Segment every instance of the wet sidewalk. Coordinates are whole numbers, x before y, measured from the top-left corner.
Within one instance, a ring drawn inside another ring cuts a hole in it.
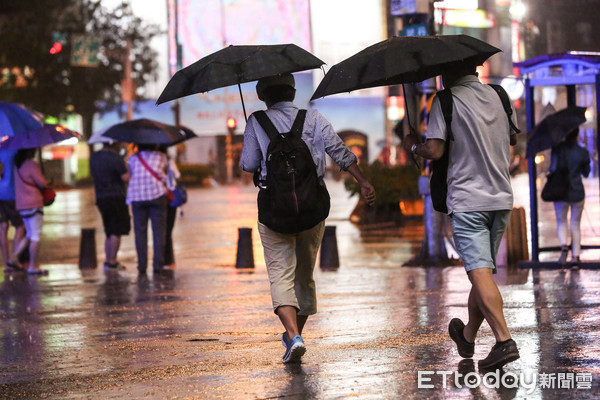
[[[256,191],[250,185],[191,190],[183,216],[178,216],[174,233],[177,269],[173,277],[136,274],[133,234],[123,240],[120,259],[128,267],[126,271],[106,272],[101,269],[103,236],[91,189],[60,192],[56,203],[46,211],[41,257],[50,273],[45,277],[31,277],[13,273],[0,276],[0,399],[288,399],[560,399],[564,398],[591,399],[600,397],[600,270],[536,270],[500,268],[497,279],[504,297],[507,322],[520,348],[521,359],[506,367],[498,385],[476,381],[485,375],[477,371],[477,360],[485,357],[494,340],[485,322],[477,342],[474,362],[461,360],[446,332],[451,317],[467,318],[466,303],[470,286],[462,267],[430,268],[401,266],[418,251],[424,230],[417,219],[400,228],[380,228],[361,231],[347,220],[357,198],[348,199],[341,183],[331,184],[332,212],[326,224],[336,226],[341,267],[329,272],[316,267],[319,313],[308,321],[304,336],[308,350],[301,364],[284,366],[280,360],[284,350],[280,342],[281,326],[271,309],[268,281],[256,226]],[[95,228],[99,268],[81,271],[77,266],[81,228]],[[235,270],[238,227],[252,227],[256,268]],[[466,382],[460,375],[472,373]]]

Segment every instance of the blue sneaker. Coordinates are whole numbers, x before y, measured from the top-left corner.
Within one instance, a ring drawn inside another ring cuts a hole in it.
[[[295,335],[290,342],[286,343],[286,350],[283,357],[283,362],[286,363],[299,362],[302,356],[306,352],[306,348],[303,341],[302,337],[299,335]]]
[[[287,349],[287,345],[288,337],[287,332],[285,332],[282,334],[281,341],[282,345]]]

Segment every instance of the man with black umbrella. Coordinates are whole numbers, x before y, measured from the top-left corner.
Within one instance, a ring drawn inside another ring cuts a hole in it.
[[[450,141],[447,178],[448,188],[446,203],[456,246],[472,285],[468,300],[468,321],[466,325],[458,318],[452,319],[449,325],[449,335],[456,343],[459,355],[466,359],[474,355],[475,337],[484,319],[489,323],[497,342],[486,358],[478,362],[480,369],[500,368],[504,365],[519,358],[517,346],[511,336],[504,317],[502,296],[493,278],[496,268],[496,256],[501,239],[508,223],[513,205],[513,196],[509,173],[510,157],[510,145],[516,144],[515,130],[511,126],[500,98],[492,87],[482,84],[477,77],[476,66],[463,63],[456,63],[442,74],[444,87],[451,90],[453,106],[451,129],[454,140]],[[403,144],[406,151],[431,160],[439,160],[446,150],[444,141],[449,140],[446,125],[439,98],[435,97],[433,102],[430,115],[426,142],[422,144],[416,135],[408,135]],[[516,129],[516,119],[514,111],[511,118]]]
[[[324,186],[326,153],[344,170],[349,172],[361,186],[361,194],[370,206],[375,202],[375,190],[359,170],[356,156],[348,149],[327,120],[316,110],[300,110],[294,105],[295,93],[295,79],[290,73],[260,79],[256,86],[257,95],[267,106],[267,111],[251,114],[244,133],[244,142],[240,167],[247,172],[256,172],[260,189],[259,200],[259,230],[270,282],[273,309],[286,329],[282,336],[282,343],[286,348],[283,358],[283,363],[298,362],[307,349],[301,336],[307,318],[317,312],[316,290],[313,273],[317,253],[323,236],[325,219],[329,209],[329,197]],[[301,151],[286,158],[287,170],[283,175],[298,177],[292,179],[294,187],[290,203],[295,201],[296,211],[303,208],[302,198],[306,198],[306,191],[313,188],[303,184],[307,175],[314,176],[315,185],[321,185],[326,197],[317,199],[316,209],[321,210],[319,206],[326,202],[325,214],[314,219],[312,214],[302,215],[297,220],[292,217],[293,211],[279,215],[283,221],[297,221],[301,226],[307,220],[314,222],[296,231],[289,226],[280,226],[265,215],[270,215],[274,207],[264,199],[276,192],[285,192],[283,185],[275,187],[271,183],[284,181],[269,178],[277,174],[272,160],[297,145],[309,152]],[[271,152],[270,143],[279,141],[285,143],[281,151]],[[279,133],[272,135],[265,130],[265,124]],[[302,174],[303,166],[311,168],[308,175]],[[300,158],[307,161],[301,166]],[[298,139],[299,132],[301,141],[293,141]],[[263,208],[264,203],[270,207]]]

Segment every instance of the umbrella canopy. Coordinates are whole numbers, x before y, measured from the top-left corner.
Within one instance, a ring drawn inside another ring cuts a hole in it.
[[[307,51],[293,44],[278,44],[276,45],[231,45],[207,56],[179,71],[173,76],[157,100],[158,104],[193,94],[206,92],[218,88],[225,87],[237,84],[241,94],[240,84],[257,80],[267,77],[317,68],[325,63]]]
[[[152,144],[173,145],[198,136],[193,131],[188,128],[169,125],[148,119],[138,119],[117,124],[106,130],[103,135],[118,141],[139,144]]]
[[[41,128],[44,124],[41,114],[35,111],[29,109],[21,104],[6,102],[0,102],[0,138],[11,136]]]
[[[449,67],[457,63],[468,63],[474,65],[481,65],[491,56],[501,50],[482,41],[466,35],[447,35],[445,36],[427,36],[401,37],[395,36],[366,48],[360,52],[333,66],[327,73],[312,96],[311,100],[333,94],[374,87],[419,82],[440,75]]]
[[[43,147],[43,146],[59,142],[72,138],[81,139],[81,135],[61,125],[49,124],[45,124],[40,128],[18,134],[12,137],[7,137],[0,142],[0,149],[5,150],[13,149],[13,150],[33,148]]]
[[[536,153],[554,147],[564,140],[571,131],[586,121],[585,113],[586,107],[570,106],[552,114],[545,118],[538,124],[534,128],[528,136],[526,155],[528,158],[535,156]]]
[[[116,141],[115,139],[108,137],[104,136],[104,133],[110,128],[106,128],[99,131],[95,132],[94,132],[88,140],[88,144],[105,143],[112,143]]]

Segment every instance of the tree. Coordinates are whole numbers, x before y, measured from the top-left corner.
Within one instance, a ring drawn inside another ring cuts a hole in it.
[[[144,83],[156,78],[157,63],[156,52],[150,46],[150,39],[161,33],[158,26],[144,23],[141,19],[135,16],[129,3],[125,1],[114,9],[110,10],[102,6],[100,0],[0,0],[0,58],[4,79],[0,80],[0,100],[20,102],[43,113],[58,116],[74,113],[81,115],[83,122],[83,133],[88,139],[92,132],[92,122],[95,113],[113,109],[122,103],[123,83],[128,44],[130,42],[131,77],[134,83],[134,99],[144,98]],[[73,65],[71,58],[74,50],[74,40],[81,37],[92,38],[98,46],[98,63],[94,66]]]

